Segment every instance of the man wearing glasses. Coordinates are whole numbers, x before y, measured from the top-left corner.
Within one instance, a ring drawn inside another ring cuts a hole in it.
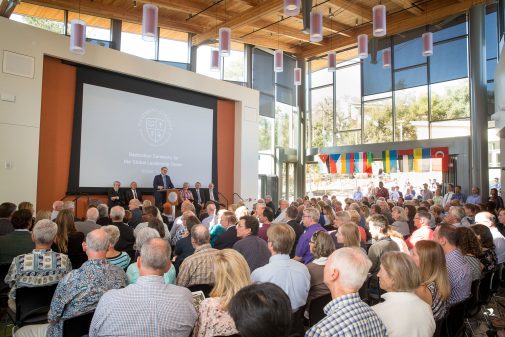
[[[303,263],[306,264],[310,263],[314,258],[310,251],[309,244],[311,238],[314,233],[321,230],[326,231],[318,222],[320,217],[320,212],[316,208],[308,207],[303,212],[303,224],[305,228],[305,232],[301,236],[296,247],[294,259]]]
[[[259,227],[259,222],[254,216],[242,216],[240,219],[236,229],[237,235],[240,240],[233,245],[233,248],[243,255],[249,266],[251,273],[257,268],[261,267],[267,264],[271,255],[267,245],[266,241],[258,237]]]

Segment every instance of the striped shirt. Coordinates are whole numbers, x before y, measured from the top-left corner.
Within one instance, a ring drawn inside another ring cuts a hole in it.
[[[107,258],[106,259],[110,264],[115,265],[125,270],[127,269],[130,263],[131,259],[129,255],[125,252],[122,252],[118,255],[113,257]]]
[[[460,302],[470,297],[471,293],[471,289],[472,277],[470,268],[461,253],[456,248],[451,252],[446,254],[447,270],[451,288],[451,293],[448,302],[449,306]]]
[[[357,293],[353,293],[334,299],[324,307],[324,311],[327,316],[306,332],[305,337],[314,337],[325,336],[323,337],[348,336],[373,337],[387,336],[386,328],[378,316],[367,304],[362,301]]]
[[[110,290],[102,296],[95,311],[89,332],[89,337],[115,336],[155,337],[159,336],[176,337],[189,337],[196,320],[197,314],[193,305],[191,292],[187,289],[169,284],[165,284],[161,276],[142,276],[136,282],[123,289]]]

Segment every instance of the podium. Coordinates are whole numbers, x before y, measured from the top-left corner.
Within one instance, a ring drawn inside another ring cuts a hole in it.
[[[160,193],[165,193],[165,199],[167,203],[168,201],[171,205],[176,206],[180,205],[182,203],[182,199],[178,189],[173,188],[171,189],[164,189],[158,190],[155,192]],[[174,202],[169,201],[169,196],[172,192],[176,194],[177,196],[177,200]]]

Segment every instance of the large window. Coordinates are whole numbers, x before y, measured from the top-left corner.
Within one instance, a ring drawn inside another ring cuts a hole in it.
[[[338,68],[335,74],[335,124],[336,128],[335,141],[335,145],[353,145],[361,143],[361,93],[360,66],[359,62],[350,65]]]
[[[111,41],[111,20],[109,19],[88,15],[76,13],[77,12],[68,12],[67,32],[70,33],[70,22],[75,19],[80,19],[86,23],[86,38],[107,41]]]
[[[142,39],[142,25],[126,22],[122,22],[121,45],[121,51],[137,56],[144,58],[153,60],[156,59],[156,42],[149,42]]]
[[[259,169],[258,174],[264,174],[273,175],[275,171],[274,168],[274,120],[275,119],[261,116],[259,118],[259,128],[258,132],[259,138]]]
[[[364,103],[364,127],[363,131],[364,135],[363,139],[365,143],[376,143],[389,142],[393,141],[392,114],[392,100],[390,95],[376,95],[377,97],[366,97]],[[379,97],[381,96],[387,96],[385,97]]]
[[[396,116],[395,133],[395,140],[400,141],[429,139],[428,110],[428,87],[426,86],[417,87],[395,91],[395,112]]]
[[[51,31],[56,33],[63,34],[65,33],[65,28],[64,24],[65,16],[65,11],[52,8],[35,5],[22,2],[16,6],[14,11],[10,18],[15,21],[21,22],[35,27]]]
[[[160,28],[159,37],[159,52],[158,59],[161,61],[166,61],[180,63],[185,64],[189,63],[188,35],[187,33],[174,31],[168,29]]]
[[[324,147],[333,146],[333,86],[326,86],[320,88],[311,90],[311,104],[312,142],[312,147]]]
[[[246,67],[245,58],[244,44],[232,42],[232,46],[230,55],[222,59],[223,73],[223,79],[228,81],[241,82],[246,82],[245,67]]]

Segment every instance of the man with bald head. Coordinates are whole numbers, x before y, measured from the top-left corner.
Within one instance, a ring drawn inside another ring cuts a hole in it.
[[[495,249],[497,257],[498,263],[502,263],[505,262],[505,237],[501,234],[496,226],[496,219],[494,215],[488,212],[478,212],[475,217],[475,224],[481,224],[487,226],[490,230],[493,237],[493,242],[495,246]]]
[[[85,236],[90,232],[96,229],[98,229],[102,227],[96,223],[97,220],[99,216],[99,213],[96,207],[91,207],[87,210],[86,215],[86,220],[84,221],[76,221],[75,224],[76,229],[78,232],[82,232]]]
[[[61,337],[63,334],[63,321],[70,318],[95,310],[99,300],[104,293],[112,289],[118,289],[126,286],[127,282],[126,274],[122,269],[107,262],[106,257],[106,253],[110,243],[109,235],[103,229],[97,229],[92,231],[86,236],[86,240],[82,245],[88,259],[79,269],[74,270],[69,273],[59,282],[53,297],[48,315],[49,324],[35,325],[29,325],[22,328],[16,332],[16,336],[36,336]],[[47,329],[47,335],[44,333]]]
[[[211,247],[210,242],[210,237],[209,230],[203,225],[199,224],[191,228],[191,240],[192,244],[195,249],[194,253],[185,259],[181,265],[179,271],[177,278],[177,285],[187,287],[194,285],[205,284],[214,284],[214,257],[219,251]]]
[[[91,323],[89,333],[89,337],[108,336],[189,336],[193,328],[197,315],[193,305],[191,292],[185,288],[169,284],[165,284],[163,276],[171,267],[170,259],[171,249],[167,241],[159,238],[151,238],[142,245],[140,255],[137,260],[137,264],[140,275],[136,282],[123,289],[113,290],[106,293],[100,300]],[[160,310],[152,310],[156,307]]]

